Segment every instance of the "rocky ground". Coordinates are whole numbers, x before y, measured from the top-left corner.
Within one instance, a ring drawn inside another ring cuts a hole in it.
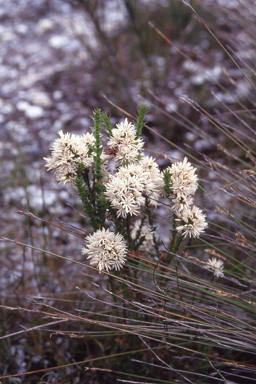
[[[0,140],[1,171],[2,175],[0,183],[1,213],[1,236],[32,244],[36,240],[37,246],[42,245],[42,230],[46,237],[51,235],[51,243],[65,248],[58,251],[79,255],[82,243],[77,246],[77,241],[70,236],[63,237],[56,228],[50,235],[47,229],[35,224],[34,220],[28,220],[16,210],[30,211],[37,215],[57,220],[72,221],[79,226],[79,220],[70,206],[78,202],[73,189],[61,187],[56,183],[53,175],[47,174],[43,157],[49,156],[49,148],[55,139],[59,130],[69,131],[78,134],[89,130],[93,108],[107,105],[100,92],[99,85],[95,79],[99,71],[97,61],[103,46],[96,35],[95,26],[88,14],[62,0],[25,0],[23,1],[2,1],[0,11],[0,26],[1,54],[0,77],[1,88],[0,95],[0,119],[1,123]],[[38,272],[31,251],[1,243],[2,253],[0,278],[1,290],[4,295],[11,289],[20,287],[21,282],[26,276],[26,290],[30,288],[42,291],[45,283],[36,284],[34,274]],[[125,14],[120,2],[110,1],[106,10],[108,16],[101,28],[109,34],[115,33],[125,21]],[[138,88],[131,82],[129,92],[133,93],[136,101]],[[51,289],[56,290],[60,284],[51,279]],[[116,80],[107,73],[109,83],[113,85]],[[160,148],[169,151],[162,143]],[[63,280],[67,272],[63,269]],[[113,124],[118,118],[112,117]]]
[[[97,42],[93,35],[93,29],[86,17],[77,11],[71,11],[71,6],[61,1],[34,1],[1,1],[1,23],[0,27],[1,51],[0,77],[1,81],[1,132],[1,207],[1,234],[5,236],[33,243],[34,236],[42,238],[42,228],[38,228],[32,223],[29,232],[26,219],[17,213],[17,209],[32,211],[36,214],[45,215],[47,211],[62,219],[71,210],[62,206],[61,201],[74,203],[71,190],[59,188],[54,179],[45,173],[43,157],[49,154],[49,147],[55,138],[57,131],[69,127],[74,131],[88,130],[89,121],[92,105],[85,105],[80,100],[81,93],[90,100],[90,88],[92,64],[89,53],[81,41],[81,36],[89,40],[93,49],[97,49]],[[36,270],[41,261],[33,259],[30,251],[23,251],[16,247],[7,248],[5,243],[1,243],[2,250],[1,265],[1,290],[3,295],[8,294],[11,287],[17,290],[22,280],[26,279],[25,289],[34,288],[41,290],[35,280]],[[53,235],[56,240],[59,235],[57,230]],[[67,249],[74,247],[68,242]],[[70,72],[76,75],[70,77]]]

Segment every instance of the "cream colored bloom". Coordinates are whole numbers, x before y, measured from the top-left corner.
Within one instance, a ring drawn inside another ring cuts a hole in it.
[[[188,161],[186,156],[182,162],[178,162],[167,168],[171,175],[171,189],[172,193],[178,197],[182,196],[193,195],[196,191],[198,186],[197,179],[197,175],[195,174],[196,170]]]
[[[117,233],[117,234],[104,229],[98,230],[91,235],[87,237],[88,244],[86,248],[82,248],[82,254],[87,255],[87,258],[90,259],[90,265],[93,265],[100,270],[98,271],[106,270],[107,272],[113,269],[118,270],[124,266],[126,259],[127,249],[125,241],[122,235]]]
[[[158,165],[153,157],[150,157],[144,156],[140,162],[141,163],[139,163],[143,170],[146,174],[146,178],[144,179],[145,191],[146,196],[150,198],[150,202],[152,205],[156,205],[162,191],[164,184],[163,178]]]
[[[90,167],[93,163],[93,154],[88,152],[93,146],[95,142],[95,139],[93,135],[88,133],[81,136],[73,134],[67,133],[65,134],[61,131],[58,132],[60,138],[56,139],[53,145],[51,152],[52,157],[48,158],[44,158],[47,163],[48,170],[54,170],[55,175],[57,180],[60,184],[65,184],[72,181],[77,175],[77,168],[79,163],[83,163],[85,168]]]
[[[212,258],[207,261],[208,266],[206,266],[206,268],[213,271],[214,272],[214,276],[219,277],[224,277],[224,274],[222,270],[224,267],[224,262],[216,258]]]
[[[192,237],[199,237],[201,233],[203,233],[208,224],[207,223],[205,219],[206,215],[202,213],[201,209],[193,205],[192,209],[185,209],[180,212],[176,213],[177,217],[176,221],[181,221],[181,225],[176,228],[178,232],[181,232],[185,239],[187,236]]]
[[[183,210],[188,210],[192,204],[193,203],[193,199],[191,196],[187,195],[186,196],[182,195],[178,196],[172,195],[168,196],[171,198],[173,204],[171,207],[172,211],[178,215],[181,215]]]
[[[106,190],[105,195],[110,202],[113,208],[117,210],[117,217],[121,216],[126,218],[128,214],[133,215],[138,215],[140,211],[140,206],[145,203],[145,199],[142,195],[143,189],[143,184],[136,175],[131,176],[130,174],[123,175],[123,174],[118,173],[115,175],[109,175],[109,181],[106,185]]]
[[[117,216],[127,217],[128,214],[137,215],[140,213],[141,206],[146,204],[145,198],[147,197],[151,205],[156,205],[158,201],[163,182],[158,166],[155,161],[151,158],[144,157],[144,158],[136,163],[128,164],[130,165],[120,167],[115,175],[109,175],[109,181],[106,185],[106,190],[105,195],[113,207],[118,211]]]
[[[125,121],[119,124],[112,130],[112,134],[110,139],[107,144],[111,148],[114,153],[114,158],[122,164],[131,163],[137,161],[140,151],[144,144],[142,138],[136,138],[136,128],[131,122],[130,124],[126,118]]]
[[[142,159],[136,163],[131,164],[127,166],[121,167],[119,169],[118,174],[125,178],[125,177],[132,176],[136,177],[143,186],[143,191],[144,195],[148,197],[152,205],[156,205],[163,187],[163,179],[159,169],[158,165],[152,157],[142,157]]]

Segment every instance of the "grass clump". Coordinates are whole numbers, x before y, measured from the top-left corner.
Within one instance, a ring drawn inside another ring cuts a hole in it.
[[[162,157],[161,169],[153,157],[146,156],[141,130],[153,130],[145,123],[146,106],[142,105],[134,122],[124,119],[115,126],[107,115],[99,109],[94,112],[94,125],[91,134],[70,136],[62,133],[53,148],[51,158],[47,158],[48,168],[53,170],[59,183],[76,187],[86,214],[83,218],[88,234],[77,228],[59,227],[79,240],[78,258],[26,244],[27,249],[50,256],[49,259],[78,266],[83,279],[66,282],[73,291],[66,294],[64,281],[62,293],[34,298],[28,309],[32,319],[41,317],[44,331],[37,334],[33,342],[39,347],[30,354],[40,355],[53,335],[57,352],[48,363],[40,360],[40,369],[51,371],[49,380],[74,380],[110,383],[124,382],[187,383],[224,383],[245,380],[256,381],[255,352],[255,211],[255,157],[254,106],[249,97],[237,99],[237,104],[230,106],[224,101],[219,102],[218,109],[213,110],[184,95],[180,98],[185,106],[192,110],[195,118],[190,120],[178,112],[166,113],[166,103],[152,93],[146,104],[192,133],[180,148],[184,158],[177,161],[174,156]],[[179,146],[162,137],[174,149]],[[59,264],[50,266],[57,275]],[[35,361],[27,370],[36,369]],[[215,80],[213,87],[223,86]],[[27,214],[29,218],[37,221],[35,216]],[[44,221],[44,225],[58,225]],[[62,371],[53,369],[59,366]]]

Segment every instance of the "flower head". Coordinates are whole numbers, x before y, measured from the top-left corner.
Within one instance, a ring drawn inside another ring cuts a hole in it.
[[[216,258],[212,258],[207,261],[207,265],[206,268],[213,271],[214,272],[214,276],[219,277],[224,277],[224,272],[223,274],[222,270],[224,267],[224,262]]]
[[[156,205],[156,202],[159,198],[162,186],[163,186],[163,179],[159,169],[158,165],[152,157],[142,157],[142,159],[135,163],[125,166],[119,168],[118,174],[124,177],[132,176],[136,177],[143,186],[143,191],[144,195],[150,198],[150,202],[152,205]]]
[[[174,194],[178,197],[182,196],[193,195],[196,191],[198,186],[197,179],[197,175],[195,174],[196,170],[188,161],[186,156],[182,162],[178,162],[167,168],[171,175],[171,181],[170,179],[171,184],[170,188],[171,188],[173,194]]]
[[[187,195],[188,196],[181,195],[177,196],[173,195],[170,195],[173,205],[171,207],[172,211],[178,215],[182,215],[182,211],[190,209],[190,205],[191,206],[193,202],[193,198],[191,196]]]
[[[199,237],[200,234],[204,232],[204,230],[207,226],[208,225],[205,219],[206,215],[202,213],[201,209],[193,205],[192,209],[188,208],[176,213],[177,217],[176,221],[181,221],[181,225],[176,228],[178,232],[181,232],[185,239],[187,236],[192,237]]]
[[[143,184],[136,174],[132,174],[121,172],[119,172],[115,175],[109,175],[109,181],[106,185],[106,190],[105,194],[107,198],[110,202],[113,208],[117,210],[117,217],[121,216],[126,218],[128,214],[134,215],[138,215],[139,213],[140,206],[145,203],[145,199],[142,195],[143,189]]]
[[[136,128],[131,122],[130,124],[126,118],[125,121],[120,123],[112,131],[112,136],[108,142],[108,146],[114,151],[115,157],[121,164],[130,163],[137,161],[140,151],[144,144],[142,138],[136,138]]]
[[[95,232],[86,239],[88,241],[87,248],[82,248],[82,254],[88,255],[88,259],[91,259],[90,264],[96,266],[100,271],[104,270],[108,271],[113,269],[118,270],[125,264],[126,258],[127,249],[125,241],[122,235],[117,233],[117,234],[103,228]]]
[[[151,197],[150,202],[152,205],[156,205],[157,201],[158,200],[162,190],[164,183],[162,175],[159,169],[159,167],[155,160],[151,156],[150,158],[146,156],[144,157],[143,157],[139,164],[143,170],[146,174],[146,176],[144,180],[145,191],[146,197],[147,195],[150,199]]]
[[[61,184],[65,184],[73,180],[77,176],[77,172],[78,164],[82,163],[86,169],[91,166],[93,162],[92,150],[90,151],[94,144],[95,140],[94,136],[88,133],[81,136],[73,134],[70,137],[70,133],[65,134],[61,131],[58,132],[60,138],[56,139],[51,152],[52,158],[45,158],[47,164],[48,170],[53,169],[55,173],[57,181]]]
[[[134,215],[138,215],[140,210],[141,205],[145,205],[145,197],[149,199],[150,204],[155,204],[159,197],[161,188],[163,181],[157,165],[153,159],[146,157],[136,163],[129,164],[128,166],[123,166],[119,168],[117,174],[109,176],[109,181],[106,185],[106,190],[105,195],[113,207],[118,210],[117,216],[127,217],[128,214]]]

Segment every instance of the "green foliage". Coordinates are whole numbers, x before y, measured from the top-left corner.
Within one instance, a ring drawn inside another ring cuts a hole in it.
[[[104,112],[102,114],[102,118],[105,128],[105,129],[108,133],[110,137],[112,134],[112,130],[113,128],[110,121],[110,117]]]
[[[164,171],[164,189],[167,195],[169,195],[171,192],[170,188],[171,186],[171,174],[169,170],[170,169],[168,169]]]
[[[94,126],[92,127],[92,131],[95,138],[95,144],[94,148],[95,156],[94,154],[95,168],[95,172],[94,176],[96,184],[95,188],[99,190],[98,183],[101,183],[102,177],[102,173],[101,168],[102,162],[101,158],[102,150],[101,138],[100,134],[102,129],[102,124],[101,126],[102,120],[101,111],[102,110],[98,109],[94,111],[93,119],[94,123]]]
[[[143,126],[146,124],[145,117],[146,114],[148,109],[147,105],[143,104],[138,108],[138,115],[136,124],[137,134],[136,138],[140,138],[139,137],[141,134]]]
[[[78,192],[78,194],[83,204],[85,212],[89,218],[89,222],[92,226],[94,230],[98,230],[98,227],[95,215],[95,210],[93,204],[91,200],[92,200],[88,191],[85,186],[81,177],[77,177],[74,181],[76,187]]]
[[[95,143],[94,150],[95,154],[94,157],[95,167],[95,171],[93,174],[93,182],[94,190],[93,192],[95,200],[95,209],[97,213],[99,222],[99,227],[104,226],[106,209],[107,209],[106,200],[102,193],[106,190],[102,182],[103,175],[102,172],[102,165],[104,162],[101,157],[103,149],[101,141],[101,134],[103,118],[102,117],[102,113],[100,109],[95,109],[93,117],[94,122],[94,126],[92,129],[95,139]],[[105,115],[105,120],[107,120],[106,117]]]

